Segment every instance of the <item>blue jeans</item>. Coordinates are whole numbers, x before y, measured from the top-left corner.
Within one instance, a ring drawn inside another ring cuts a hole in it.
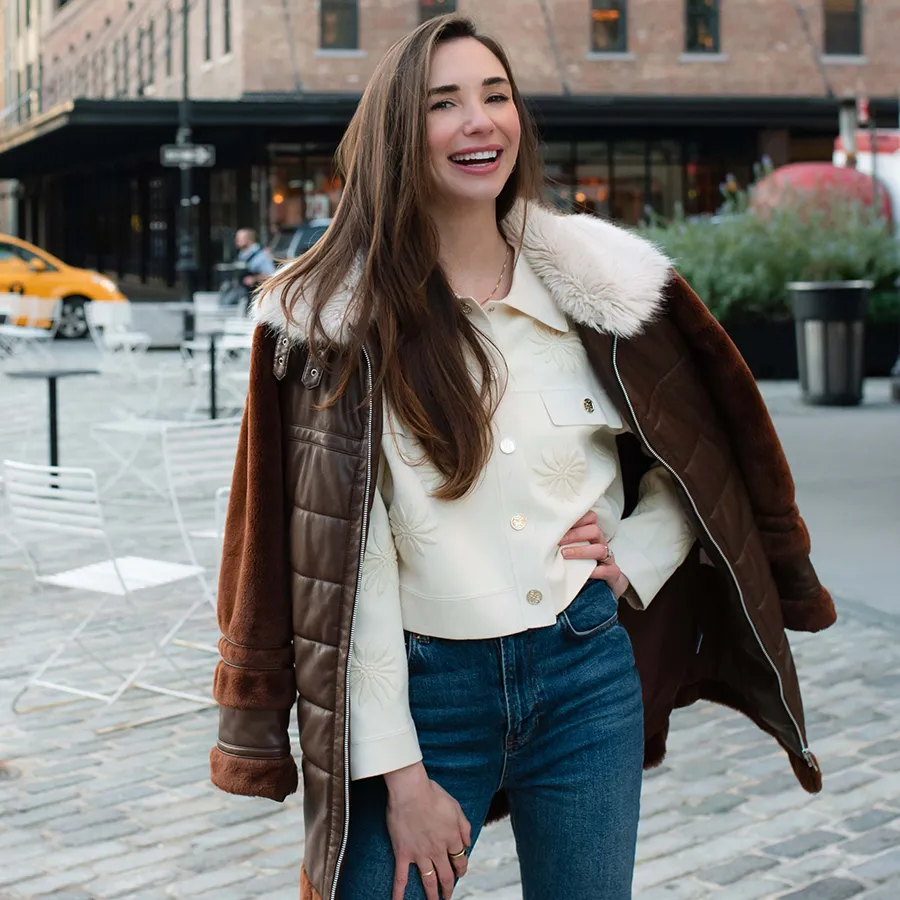
[[[554,625],[497,639],[454,641],[407,634],[411,708],[427,773],[459,802],[472,827],[473,845],[484,825],[492,797],[500,787],[507,792],[525,900],[630,900],[642,781],[643,729],[641,690],[628,635],[617,621],[617,601],[604,581],[589,581]],[[394,856],[385,820],[387,796],[383,776],[352,782],[348,847],[340,878],[339,900],[391,900]],[[416,867],[412,867],[404,900],[422,900],[426,897]]]

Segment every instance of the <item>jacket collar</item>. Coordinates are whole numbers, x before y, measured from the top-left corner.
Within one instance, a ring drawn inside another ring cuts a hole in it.
[[[561,215],[536,204],[529,205],[522,230],[524,207],[518,203],[504,221],[502,227],[513,246],[518,246],[535,274],[540,278],[559,310],[574,321],[587,327],[624,338],[637,335],[662,312],[665,288],[672,275],[670,261],[651,243],[613,224],[589,215]],[[293,306],[293,322],[288,322],[281,308],[282,291],[271,291],[261,295],[256,305],[255,319],[297,343],[306,342],[310,308],[302,295]],[[322,323],[327,336],[339,345],[348,343],[352,319],[353,292],[361,274],[361,262],[351,270],[341,287],[326,304],[322,316]]]

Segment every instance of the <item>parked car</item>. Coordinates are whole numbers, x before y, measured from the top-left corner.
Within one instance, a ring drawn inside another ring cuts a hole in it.
[[[299,226],[287,226],[282,228],[269,244],[268,249],[276,264],[283,260],[291,260],[300,256],[314,245],[324,234],[331,222],[331,218],[317,218]]]
[[[125,302],[126,298],[112,280],[94,271],[72,267],[32,244],[13,236],[0,234],[0,293],[16,293],[50,299],[58,298],[63,300],[57,331],[57,337],[72,339],[85,337],[88,332],[84,303],[91,301]]]

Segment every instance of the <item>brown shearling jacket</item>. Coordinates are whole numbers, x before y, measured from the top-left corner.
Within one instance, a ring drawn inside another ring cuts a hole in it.
[[[698,539],[689,557],[643,613],[622,604],[619,616],[629,631],[642,684],[645,710],[645,766],[655,766],[663,759],[671,711],[702,698],[726,704],[746,714],[782,745],[803,788],[821,790],[821,771],[807,744],[799,686],[785,628],[813,631],[832,625],[836,611],[809,562],[809,536],[795,504],[793,482],[777,436],[752,376],[734,346],[694,293],[651,244],[600,220],[530,209],[523,229],[519,209],[506,222],[509,235],[524,235],[520,250],[575,325],[597,377],[633,432],[618,439],[628,512],[636,504],[638,481],[652,458],[671,471]],[[316,408],[335,388],[333,366],[315,364],[306,347],[307,311],[300,304],[289,321],[283,316],[278,297],[261,297],[250,382],[228,512],[219,590],[220,653],[213,690],[221,708],[218,742],[211,752],[211,780],[225,791],[282,800],[297,788],[298,777],[288,733],[292,705],[297,704],[304,790],[306,848],[301,880],[301,900],[336,900],[351,808],[348,676],[356,602],[382,430],[381,397],[370,393],[372,362],[366,354],[344,397],[330,410]],[[352,280],[327,306],[321,321],[336,346],[329,361],[335,362],[352,316]],[[504,797],[497,795],[490,817],[504,815]]]

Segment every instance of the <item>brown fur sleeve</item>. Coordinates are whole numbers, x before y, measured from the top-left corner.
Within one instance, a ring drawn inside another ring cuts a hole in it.
[[[836,618],[833,602],[827,590],[821,585],[810,561],[810,537],[795,502],[795,486],[784,452],[765,404],[750,370],[725,331],[685,281],[677,274],[669,286],[668,313],[690,345],[696,362],[732,440],[732,445],[746,483],[757,524],[779,593],[786,627],[795,630],[816,631],[833,624]]]
[[[253,339],[249,390],[238,446],[226,522],[218,594],[218,621],[223,636],[219,643],[221,657],[214,676],[214,695],[221,707],[218,741],[210,756],[212,782],[230,793],[264,796],[279,801],[297,788],[297,767],[291,755],[288,724],[296,692],[293,667],[293,639],[286,503],[283,481],[282,430],[278,383],[272,371],[276,339],[259,327]]]

